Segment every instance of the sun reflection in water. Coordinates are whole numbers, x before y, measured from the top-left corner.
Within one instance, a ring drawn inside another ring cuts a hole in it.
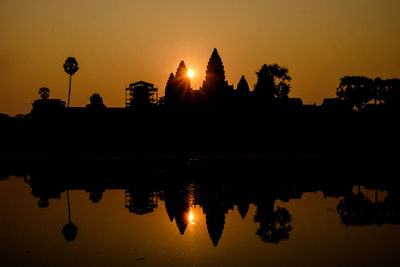
[[[191,211],[188,216],[189,222],[191,224],[195,224],[194,219],[194,215]]]

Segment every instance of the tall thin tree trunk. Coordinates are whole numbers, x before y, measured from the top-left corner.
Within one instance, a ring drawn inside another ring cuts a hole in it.
[[[68,97],[68,102],[67,107],[71,106],[70,105],[70,100],[71,86],[72,75],[70,74],[69,88]]]
[[[70,206],[69,189],[68,191],[67,189],[67,197],[68,209],[68,213],[69,223],[71,223],[71,219]]]

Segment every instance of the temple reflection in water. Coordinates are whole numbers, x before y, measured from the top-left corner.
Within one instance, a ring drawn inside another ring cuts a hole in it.
[[[212,244],[216,247],[223,234],[228,212],[236,209],[242,219],[246,218],[250,206],[257,207],[253,220],[258,225],[255,234],[264,242],[277,243],[290,238],[291,230],[297,226],[292,223],[290,210],[276,205],[277,200],[284,202],[295,199],[301,199],[304,193],[322,192],[324,197],[332,197],[337,198],[336,212],[342,224],[357,226],[390,224],[395,225],[400,224],[400,188],[388,182],[373,182],[361,183],[354,179],[341,179],[335,174],[331,177],[327,174],[324,181],[317,181],[311,176],[300,180],[284,178],[292,175],[290,169],[284,172],[274,163],[270,165],[257,165],[259,169],[251,173],[248,168],[226,169],[223,164],[214,165],[197,160],[191,160],[173,166],[169,163],[162,167],[146,172],[146,164],[140,163],[134,174],[121,167],[123,163],[119,162],[111,168],[101,168],[85,164],[85,168],[71,168],[61,172],[57,171],[59,166],[43,169],[33,168],[25,170],[25,182],[30,186],[40,208],[50,207],[52,199],[60,198],[62,193],[66,192],[68,196],[68,222],[64,227],[62,233],[67,241],[74,240],[80,229],[71,219],[69,197],[69,192],[76,190],[85,190],[91,203],[100,203],[105,190],[125,190],[125,207],[131,214],[144,215],[154,212],[160,205],[164,205],[170,221],[176,225],[180,234],[185,234],[189,224],[194,223],[193,207],[201,208],[205,217],[206,227]],[[269,169],[272,165],[279,170],[280,178],[261,178],[253,174],[259,174],[261,169],[267,168],[270,175],[278,174]],[[368,197],[363,194],[361,186],[365,189],[374,190]],[[298,174],[300,170],[293,166]]]

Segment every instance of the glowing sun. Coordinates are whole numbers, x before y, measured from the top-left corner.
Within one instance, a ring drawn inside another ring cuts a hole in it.
[[[190,225],[191,224],[195,224],[194,219],[194,214],[192,213],[190,213],[188,217]]]
[[[195,75],[194,71],[193,70],[189,70],[187,71],[187,75],[189,78],[193,78]]]

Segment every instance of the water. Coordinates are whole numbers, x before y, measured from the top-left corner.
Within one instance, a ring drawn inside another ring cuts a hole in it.
[[[151,266],[320,266],[397,266],[400,259],[398,243],[400,239],[400,204],[397,186],[383,184],[354,184],[350,182],[333,184],[251,182],[247,179],[218,182],[214,179],[204,180],[195,175],[190,179],[165,180],[165,175],[160,178],[143,177],[140,182],[106,175],[92,179],[75,178],[69,175],[59,176],[37,171],[19,176],[10,176],[0,180],[0,211],[2,215],[0,223],[0,266],[89,266],[126,266],[130,265]],[[69,225],[69,233],[63,233],[64,226]],[[72,224],[78,231],[73,231]]]

